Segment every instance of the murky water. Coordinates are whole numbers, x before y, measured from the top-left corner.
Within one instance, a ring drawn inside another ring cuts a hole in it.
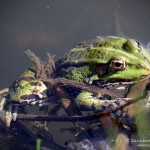
[[[98,35],[106,36],[104,35],[113,35],[129,37],[134,38],[140,41],[145,45],[150,41],[150,0],[91,0],[33,0],[29,1],[15,0],[11,1],[7,0],[2,0],[4,1],[0,1],[0,88],[8,87],[16,77],[20,75],[20,73],[30,66],[30,62],[24,52],[29,49],[35,52],[39,56],[43,59],[46,58],[46,52],[56,55],[56,59],[62,56],[73,46],[77,43],[83,40],[91,39]],[[62,134],[56,134],[55,137],[57,143],[61,144],[65,141],[63,137],[59,136]],[[55,123],[52,126],[57,128],[57,126],[62,126]],[[71,136],[66,133],[69,137]]]

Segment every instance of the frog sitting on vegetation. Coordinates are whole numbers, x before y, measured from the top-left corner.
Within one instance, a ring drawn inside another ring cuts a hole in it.
[[[135,98],[145,95],[149,83],[150,69],[150,56],[147,51],[143,48],[139,42],[133,39],[128,39],[117,37],[111,36],[106,37],[98,37],[92,40],[81,42],[71,49],[67,55],[57,61],[56,64],[57,76],[60,77],[85,83],[89,85],[95,85],[102,89],[107,89],[109,93],[103,94],[100,92],[97,96],[91,92],[85,91],[80,91],[76,94],[68,89],[69,93],[74,96],[75,102],[79,109],[83,111],[92,111],[97,112],[105,110],[112,108],[117,108],[121,104],[125,102],[124,100]],[[132,104],[126,107],[115,113],[111,114],[112,119],[118,122],[124,128],[128,130],[134,129],[139,128],[143,128],[139,125],[143,123],[140,119],[137,125],[137,120],[136,116],[138,111],[143,105],[138,103],[139,105]],[[116,139],[116,149],[122,149],[121,147],[130,144],[125,141],[130,141],[124,131],[124,133],[119,133]],[[113,128],[113,121],[109,121],[105,120],[102,124],[110,124],[111,128]],[[111,96],[108,89],[112,89],[116,95]],[[118,97],[118,93],[122,94]],[[145,118],[145,125],[147,119]],[[143,115],[142,120],[144,119]]]
[[[70,50],[70,51],[65,57],[61,59],[56,62],[57,71],[57,75],[61,77],[82,82],[89,84],[93,84],[98,86],[102,88],[110,89],[114,89],[117,96],[117,92],[122,92],[122,97],[127,97],[134,98],[143,94],[143,91],[147,84],[148,77],[150,73],[150,57],[148,53],[140,44],[140,43],[133,39],[128,39],[117,37],[111,36],[106,37],[98,37],[92,40],[80,43]],[[75,100],[78,107],[82,110],[88,110],[99,111],[103,108],[108,106],[110,104],[115,106],[122,102],[115,101],[114,97],[109,97],[109,93],[106,95],[100,95],[102,94],[96,96],[92,93],[86,91],[82,91],[77,96]],[[137,91],[132,94],[132,90],[136,85],[137,81],[141,81],[140,87],[137,87]],[[141,87],[141,89],[139,92],[138,89]]]
[[[123,98],[129,97],[130,98],[134,98],[142,95],[148,83],[148,78],[150,71],[150,57],[147,52],[140,44],[140,43],[133,39],[128,39],[117,37],[111,36],[106,37],[98,37],[92,40],[83,42],[78,44],[70,50],[68,54],[58,60],[56,63],[55,78],[60,77],[81,82],[92,85],[95,85],[101,88],[109,89],[113,89],[116,96],[112,96],[108,93],[104,95],[100,93],[96,95],[90,92],[84,91],[80,91],[76,92],[72,91],[69,94],[75,98],[75,102],[79,109],[85,111],[99,111],[103,110],[103,108],[107,109],[107,107],[112,106],[117,107],[122,101],[117,101],[117,93],[121,93]],[[8,96],[13,104],[19,104],[44,105],[48,105],[47,99],[50,99],[49,90],[43,81],[35,76],[36,74],[33,70],[29,69],[18,78],[12,85],[9,90]],[[135,91],[136,88],[141,89],[136,92]],[[141,87],[136,83],[140,82]]]

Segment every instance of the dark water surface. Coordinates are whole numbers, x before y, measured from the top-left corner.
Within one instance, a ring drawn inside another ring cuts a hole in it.
[[[55,54],[57,58],[63,55],[73,46],[80,41],[90,39],[98,35],[117,35],[130,37],[135,38],[142,42],[146,45],[149,40],[150,42],[150,1],[148,0],[102,0],[42,0],[1,0],[0,3],[0,73],[0,88],[6,87],[26,68],[31,64],[28,59],[24,53],[26,50],[30,49],[40,56],[41,58],[45,58],[46,51],[52,53],[50,54]]]
[[[62,56],[73,46],[77,43],[81,41],[91,39],[96,36],[99,35],[105,36],[106,35],[122,36],[134,38],[140,40],[145,46],[150,40],[150,0],[1,0],[0,3],[0,88],[8,87],[17,76],[27,68],[29,67],[31,63],[27,57],[24,52],[29,49],[35,52],[39,56],[43,59],[46,57],[46,52],[56,55],[56,59]],[[67,126],[62,123],[57,124],[53,123],[51,128],[55,130],[55,138],[58,143],[63,144],[64,140],[60,135],[56,129],[61,126]],[[70,135],[67,134],[69,138]]]

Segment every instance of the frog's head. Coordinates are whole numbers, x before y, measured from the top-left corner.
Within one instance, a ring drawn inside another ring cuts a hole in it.
[[[108,37],[102,38],[100,37],[96,39],[78,44],[75,48],[71,49],[70,53],[66,56],[65,61],[60,65],[66,72],[65,71],[66,76],[70,78],[75,78],[73,79],[80,77],[80,79],[76,79],[78,80],[88,77],[90,81],[91,82],[95,80],[124,81],[132,81],[139,80],[150,74],[150,57],[148,53],[140,44],[140,43],[133,39],[128,39],[117,37],[110,36]],[[81,76],[80,69],[77,70],[76,68],[83,68],[83,66],[89,66],[89,69],[85,68],[81,70],[84,71]],[[69,72],[73,72],[69,77]],[[81,78],[82,75],[85,77]],[[66,70],[63,68],[67,68]],[[73,76],[75,77],[70,77]]]
[[[129,81],[138,80],[150,74],[150,57],[148,53],[140,44],[140,43],[133,39],[128,39],[113,37],[111,37],[99,43],[99,46],[89,50],[86,54],[87,59],[91,60],[92,53],[94,52],[96,56],[96,57],[92,59],[97,63],[96,71],[98,76],[101,78],[109,80],[131,80]]]

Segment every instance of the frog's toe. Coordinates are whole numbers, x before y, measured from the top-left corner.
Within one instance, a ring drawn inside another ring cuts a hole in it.
[[[18,109],[15,105],[14,107],[14,110],[12,114],[12,117],[13,121],[16,121]]]
[[[10,125],[12,118],[12,105],[10,104],[7,109],[6,112],[6,127],[9,128],[10,126]]]

